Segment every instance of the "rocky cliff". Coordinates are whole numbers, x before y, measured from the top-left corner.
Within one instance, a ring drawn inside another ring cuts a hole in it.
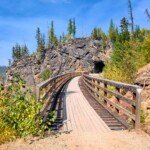
[[[150,64],[147,65],[140,69],[139,70],[137,74],[136,83],[137,84],[143,87],[142,94],[141,93],[142,99],[142,109],[144,114],[142,114],[142,117],[146,118],[145,119],[144,126],[144,130],[148,133],[150,134]]]
[[[58,46],[57,47],[51,46],[51,48],[46,50],[43,54],[42,64],[38,62],[37,55],[35,54],[14,62],[11,67],[7,70],[7,76],[8,80],[11,80],[13,74],[16,73],[20,74],[22,78],[26,80],[28,85],[34,85],[39,82],[40,82],[39,77],[42,72],[46,69],[48,69],[52,70],[53,74],[53,76],[68,72],[75,71],[87,71],[97,73],[101,72],[106,60],[109,59],[112,48],[111,44],[109,44],[104,48],[102,45],[102,41],[94,40],[90,38],[80,38],[76,39],[73,39],[66,43]]]

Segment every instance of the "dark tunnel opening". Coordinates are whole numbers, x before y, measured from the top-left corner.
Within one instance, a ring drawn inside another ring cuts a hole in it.
[[[95,63],[94,61],[94,73],[102,73],[103,70],[105,65],[104,62],[100,61],[96,61]]]

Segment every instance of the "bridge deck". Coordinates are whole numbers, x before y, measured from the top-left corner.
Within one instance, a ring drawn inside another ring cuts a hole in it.
[[[110,130],[106,124],[104,122],[98,115],[95,111],[90,105],[82,93],[78,84],[79,78],[80,77],[75,77],[77,78],[72,79],[68,85],[67,89],[66,90],[66,103],[67,115],[67,119],[64,125],[64,130],[67,131],[71,131],[79,133],[84,132],[100,133],[110,131]]]

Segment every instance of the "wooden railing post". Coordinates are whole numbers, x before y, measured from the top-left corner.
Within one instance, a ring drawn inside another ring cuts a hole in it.
[[[107,91],[104,91],[104,97],[107,97]],[[107,89],[107,85],[108,84],[104,83],[104,88]],[[104,98],[104,102],[107,106],[107,102]]]
[[[40,89],[37,85],[36,90],[36,100],[39,101],[40,101]]]
[[[120,94],[120,88],[116,87],[115,86],[116,92]],[[120,104],[120,99],[116,97],[115,97],[118,104]],[[115,108],[115,109],[119,115],[120,112],[119,109]]]
[[[141,110],[141,93],[142,89],[140,88],[139,87],[136,91],[136,105],[135,116],[136,114],[135,119],[135,129],[141,128],[140,127],[140,118],[141,112],[140,114]]]

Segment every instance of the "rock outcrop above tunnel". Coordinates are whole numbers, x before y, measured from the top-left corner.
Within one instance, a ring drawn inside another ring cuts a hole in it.
[[[53,46],[49,49],[45,50],[44,54],[43,55],[43,59],[42,63],[38,63],[37,57],[36,54],[33,55],[14,62],[11,67],[7,70],[7,76],[9,80],[14,73],[18,73],[26,80],[28,85],[34,85],[39,82],[40,82],[39,77],[39,76],[46,68],[52,70],[53,74],[53,76],[68,72],[79,71],[85,71],[94,72],[95,64],[99,62],[104,63],[109,59],[111,53],[112,47],[110,42],[104,49],[101,42],[103,41],[93,40],[90,38],[79,38],[77,39],[73,39],[68,42],[64,44],[62,44],[56,47]]]

